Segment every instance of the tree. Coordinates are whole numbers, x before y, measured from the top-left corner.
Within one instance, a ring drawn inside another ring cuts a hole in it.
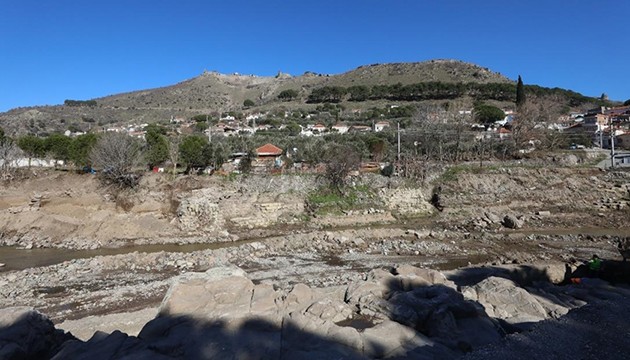
[[[45,146],[48,155],[57,161],[63,161],[66,165],[70,158],[72,139],[64,135],[58,134],[53,134],[45,139]],[[55,164],[56,167],[56,161]]]
[[[197,135],[190,135],[183,139],[179,147],[181,162],[186,165],[186,170],[187,174],[193,167],[205,167],[209,160],[204,156],[205,151],[204,151],[208,143],[207,139],[205,137]]]
[[[336,143],[328,146],[325,151],[323,160],[325,164],[325,171],[324,176],[328,183],[331,190],[341,194],[343,193],[343,188],[347,177],[351,171],[357,169],[360,163],[360,158],[358,152],[351,146],[343,144],[337,144]]]
[[[97,142],[98,138],[95,134],[83,134],[73,139],[70,145],[69,154],[70,160],[74,162],[75,166],[80,167],[90,165],[90,158],[89,156],[92,149]]]
[[[226,162],[230,155],[229,147],[225,145],[223,141],[218,140],[208,144],[204,150],[204,156],[208,159],[208,163],[212,165],[214,169],[219,169]]]
[[[388,149],[388,142],[384,139],[374,135],[370,134],[371,136],[364,140],[365,141],[373,161],[380,162],[384,159]]]
[[[302,128],[295,122],[290,122],[287,126],[286,128],[290,136],[298,136],[301,132]]]
[[[17,146],[27,155],[28,159],[28,167],[31,168],[31,162],[32,158],[37,157],[44,157],[46,153],[46,149],[44,139],[31,135],[28,135],[18,138]]]
[[[247,108],[255,106],[255,104],[253,100],[249,99],[245,99],[243,103],[243,107]]]
[[[203,121],[204,122],[197,122],[195,125],[195,132],[199,133],[203,133],[208,129],[209,125],[207,122]]]
[[[162,163],[168,159],[168,141],[165,135],[166,130],[158,125],[154,124],[147,125],[145,137],[147,144],[146,158],[149,168],[151,168]]]
[[[625,106],[630,106],[630,99],[626,100],[623,104]]]
[[[12,178],[14,173],[17,168],[14,163],[18,159],[20,155],[20,150],[12,139],[8,137],[6,137],[2,128],[0,128],[0,180],[8,180]]]
[[[292,89],[286,89],[288,90],[284,90],[279,93],[278,98],[284,101],[290,101],[298,97],[298,95],[299,95],[297,91]]]
[[[474,117],[479,123],[488,124],[501,120],[505,117],[505,113],[500,109],[494,106],[485,104],[477,104],[474,108]]]
[[[90,153],[89,158],[93,165],[101,170],[100,174],[103,180],[109,183],[122,187],[135,187],[139,181],[139,176],[133,173],[136,168],[142,165],[143,157],[142,145],[139,140],[125,134],[112,132],[113,133],[107,133],[100,137]]]
[[[357,85],[359,86],[352,86],[347,89],[347,90],[350,95],[350,101],[356,101],[358,102],[365,101],[370,98],[371,93],[370,89],[366,86],[362,85]]]
[[[246,174],[250,173],[252,169],[253,162],[256,157],[255,151],[251,150],[250,150],[240,160],[238,168],[241,173]]]
[[[516,103],[517,107],[520,107],[525,104],[526,100],[526,97],[523,83],[520,75],[519,74],[518,78],[516,90]]]

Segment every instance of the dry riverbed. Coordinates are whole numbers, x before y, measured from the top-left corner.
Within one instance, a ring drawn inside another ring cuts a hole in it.
[[[430,269],[450,270],[468,266],[494,266],[528,264],[578,264],[595,253],[604,259],[621,260],[615,242],[630,235],[627,200],[628,176],[624,173],[605,173],[589,169],[529,169],[499,168],[483,173],[459,173],[456,178],[442,183],[440,197],[444,212],[436,211],[429,203],[431,190],[383,190],[383,194],[399,200],[393,205],[383,201],[380,208],[330,216],[304,217],[304,200],[314,179],[252,179],[235,182],[190,178],[174,184],[157,177],[148,178],[143,188],[122,200],[116,199],[93,178],[62,174],[34,178],[0,191],[0,242],[11,247],[0,248],[0,262],[7,264],[0,271],[0,308],[21,305],[33,307],[47,315],[65,330],[89,329],[80,335],[85,339],[92,330],[112,331],[117,325],[132,334],[152,318],[176,276],[188,272],[201,272],[217,266],[235,265],[245,270],[253,282],[288,290],[300,283],[316,288],[344,285],[364,279],[369,271],[379,268],[387,269],[406,264]],[[392,184],[378,178],[372,182],[385,189]],[[399,216],[403,210],[414,216]]]

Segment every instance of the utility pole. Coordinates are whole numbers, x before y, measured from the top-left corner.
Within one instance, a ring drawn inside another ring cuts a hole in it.
[[[206,123],[208,126],[208,140],[210,144],[212,141],[212,131],[211,124],[209,122],[209,116],[210,115],[206,114]]]
[[[612,120],[612,115],[610,118],[610,132],[611,152],[611,168],[613,168],[615,167],[615,163],[614,156],[615,156],[614,149],[614,135],[615,137]]]
[[[400,137],[400,124],[401,123],[397,122],[397,159],[400,163],[401,144]]]

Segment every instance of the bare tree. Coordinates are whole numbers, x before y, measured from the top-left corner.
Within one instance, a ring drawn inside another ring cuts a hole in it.
[[[93,165],[101,170],[101,175],[104,180],[122,187],[135,187],[139,180],[139,176],[133,172],[138,167],[142,166],[143,159],[142,144],[137,139],[122,133],[107,133],[99,138],[90,155],[90,159]]]
[[[324,175],[329,184],[330,188],[340,194],[343,193],[343,189],[347,177],[352,170],[356,170],[359,166],[360,162],[360,157],[357,151],[352,147],[348,145],[333,144],[326,149],[324,155],[325,171]]]
[[[516,149],[522,149],[528,142],[533,141],[540,142],[544,141],[549,125],[555,123],[565,110],[562,105],[562,99],[555,97],[549,97],[547,98],[538,98],[534,101],[529,100],[517,108],[517,113],[514,120],[511,124],[512,140]]]
[[[0,141],[0,180],[9,180],[13,178],[17,168],[16,162],[19,158],[21,154],[21,150],[17,146],[11,139],[3,137]]]
[[[420,107],[414,118],[415,129],[407,131],[408,135],[413,137],[414,151],[415,155],[421,155],[426,157],[426,160],[449,161],[461,161],[473,146],[475,134],[470,129],[472,119],[471,115],[458,111],[463,108],[463,104],[457,104],[454,106],[429,106],[425,105]]]

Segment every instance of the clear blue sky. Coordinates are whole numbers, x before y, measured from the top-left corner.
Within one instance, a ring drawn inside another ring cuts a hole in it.
[[[279,70],[296,75],[309,71],[324,73],[341,73],[365,64],[393,62],[411,62],[442,58],[456,59],[476,63],[514,79],[520,74],[526,84],[568,88],[594,97],[606,92],[612,100],[630,99],[629,63],[630,1],[624,0],[478,0],[349,0],[285,1],[239,0],[222,1],[182,0],[54,0],[0,0],[0,112],[19,106],[59,104],[66,99],[89,99],[117,93],[170,85],[198,75],[205,69],[228,73],[275,75]]]

